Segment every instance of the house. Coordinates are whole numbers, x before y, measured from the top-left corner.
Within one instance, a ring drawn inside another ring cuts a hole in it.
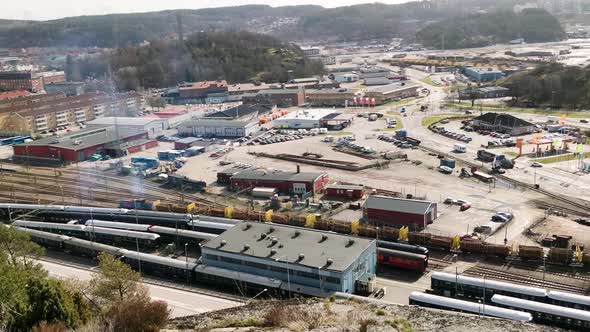
[[[327,184],[329,179],[327,173],[306,172],[300,172],[298,166],[296,172],[275,171],[258,169],[254,170],[249,169],[241,171],[231,177],[231,189],[235,191],[240,191],[248,188],[261,187],[265,187],[276,188],[280,193],[287,194],[293,194],[304,195],[309,193],[313,194],[321,192]]]

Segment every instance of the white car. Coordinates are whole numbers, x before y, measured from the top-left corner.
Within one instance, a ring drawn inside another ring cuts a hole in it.
[[[544,166],[540,163],[538,162],[533,162],[531,165],[531,167],[538,168],[540,168]]]

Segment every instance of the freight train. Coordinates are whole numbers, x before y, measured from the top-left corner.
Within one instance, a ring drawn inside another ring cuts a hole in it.
[[[160,208],[177,212],[167,212],[147,210],[130,210],[126,209],[24,204],[0,203],[0,218],[9,219],[16,215],[21,215],[33,212],[46,221],[56,221],[67,222],[73,219],[81,220],[96,219],[111,221],[148,224],[174,228],[191,229],[203,232],[222,233],[224,227],[217,224],[235,224],[241,220],[260,221],[270,221],[275,223],[335,232],[336,233],[368,237],[391,242],[396,242],[400,240],[400,230],[392,227],[378,227],[361,224],[357,222],[344,222],[329,220],[321,220],[310,222],[307,216],[290,216],[285,214],[275,213],[269,215],[261,211],[251,211],[228,208],[211,208],[190,203],[183,205],[157,204]],[[461,241],[460,248],[452,248],[454,237],[438,236],[427,233],[410,232],[407,238],[408,244],[445,251],[459,250],[465,254],[478,254],[503,258],[509,256],[516,257],[524,261],[543,262],[544,259],[549,264],[567,265],[573,262],[578,258],[572,250],[557,248],[551,248],[546,256],[544,248],[533,246],[520,246],[514,252],[509,245],[493,244],[477,240],[469,240]],[[586,252],[581,255],[583,266],[590,266],[590,254]]]

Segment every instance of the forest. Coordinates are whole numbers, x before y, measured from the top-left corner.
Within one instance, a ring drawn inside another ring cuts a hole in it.
[[[544,105],[555,108],[566,108],[570,110],[590,109],[590,68],[585,68],[574,66],[566,66],[556,63],[552,63],[537,67],[531,71],[514,75],[508,78],[502,85],[510,88],[516,102],[528,102],[537,105]]]
[[[427,47],[439,49],[451,49],[479,47],[508,42],[513,39],[522,38],[528,43],[556,41],[564,39],[565,34],[558,20],[553,16],[544,10],[534,9],[527,9],[518,14],[511,11],[501,11],[472,15],[465,17],[455,17],[432,24],[419,31],[416,35],[417,40]]]
[[[280,82],[287,82],[291,70],[293,77],[303,77],[324,74],[324,68],[320,62],[307,59],[297,46],[285,43],[268,36],[246,32],[203,32],[190,35],[183,41],[154,41],[146,46],[119,48],[108,54],[97,58],[67,59],[66,70],[68,77],[74,80],[86,77],[102,77],[110,67],[117,89],[122,90],[137,90],[141,88],[160,88],[172,86],[182,82],[225,79],[230,83],[261,81],[269,83]]]

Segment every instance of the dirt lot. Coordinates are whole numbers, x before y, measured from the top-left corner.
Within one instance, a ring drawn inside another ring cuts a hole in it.
[[[532,231],[539,234],[539,238],[550,237],[553,235],[569,235],[573,237],[572,243],[577,242],[584,244],[586,247],[590,247],[590,227],[576,223],[567,217],[549,216],[546,220],[534,227]]]

